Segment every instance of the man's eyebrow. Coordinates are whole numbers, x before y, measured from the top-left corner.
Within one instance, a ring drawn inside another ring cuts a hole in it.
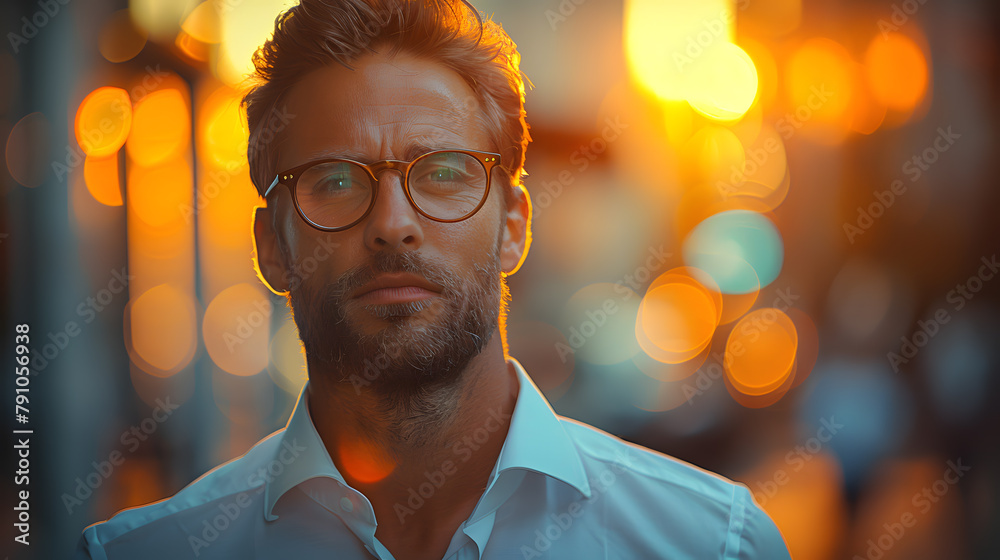
[[[325,149],[311,152],[306,155],[306,161],[313,161],[325,159],[347,159],[362,162],[366,162],[368,159],[366,155],[359,151],[350,149]]]
[[[307,155],[307,161],[314,161],[324,159],[347,159],[364,163],[370,163],[376,160],[367,154],[355,149],[344,148],[313,151]],[[409,141],[402,155],[402,160],[411,161],[419,156],[432,151],[458,149],[464,149],[450,143],[427,142],[420,139],[414,139]]]

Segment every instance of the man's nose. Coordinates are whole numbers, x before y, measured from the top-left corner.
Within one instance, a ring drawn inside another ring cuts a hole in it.
[[[412,250],[419,248],[423,240],[423,234],[420,222],[421,217],[409,202],[402,186],[402,174],[396,170],[385,170],[380,173],[377,196],[371,212],[365,221],[365,242],[369,249],[376,251],[390,249],[399,251]]]

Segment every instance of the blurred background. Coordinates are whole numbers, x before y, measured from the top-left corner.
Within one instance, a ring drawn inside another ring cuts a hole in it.
[[[986,0],[698,0],[481,0],[474,5],[500,22],[518,44],[529,87],[525,104],[531,129],[526,185],[533,199],[533,245],[521,270],[509,279],[513,300],[508,321],[509,352],[525,366],[557,412],[745,483],[781,530],[795,559],[1000,558],[999,278],[1000,191],[991,163],[997,156],[1000,5]],[[0,174],[4,363],[13,362],[15,324],[31,325],[30,421],[14,422],[14,375],[5,375],[4,426],[31,429],[31,547],[13,544],[13,523],[0,524],[10,557],[67,557],[84,527],[125,508],[164,498],[284,425],[305,379],[304,362],[286,304],[259,284],[251,265],[250,215],[259,200],[247,177],[245,120],[238,105],[251,57],[289,2],[280,0],[24,0],[0,5],[5,44],[0,54],[0,137],[5,139],[5,171]],[[12,445],[5,445],[5,466],[17,464]],[[2,491],[10,504],[18,487],[8,481]]]

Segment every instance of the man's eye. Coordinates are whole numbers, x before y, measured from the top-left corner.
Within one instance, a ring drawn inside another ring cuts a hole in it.
[[[429,173],[429,178],[434,181],[459,181],[463,179],[463,175],[458,171],[452,168],[446,167],[440,167]]]
[[[321,190],[328,191],[339,191],[349,189],[353,187],[353,182],[351,176],[328,176],[322,180],[318,186]]]

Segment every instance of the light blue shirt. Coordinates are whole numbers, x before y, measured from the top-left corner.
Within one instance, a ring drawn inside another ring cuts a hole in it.
[[[593,427],[556,415],[520,364],[511,358],[520,385],[507,436],[483,494],[470,517],[458,527],[443,558],[457,560],[546,558],[551,559],[785,559],[790,557],[779,530],[754,501],[746,487],[660,453],[628,443]],[[304,389],[286,427],[263,439],[242,456],[208,472],[167,500],[123,511],[84,530],[75,557],[99,559],[221,559],[277,558],[293,560],[394,558],[375,536],[377,522],[370,501],[347,483],[334,464],[310,418]],[[423,498],[428,497],[456,471],[498,423],[489,420],[466,440],[455,444],[455,460],[446,462],[394,509],[399,517],[419,516]]]

